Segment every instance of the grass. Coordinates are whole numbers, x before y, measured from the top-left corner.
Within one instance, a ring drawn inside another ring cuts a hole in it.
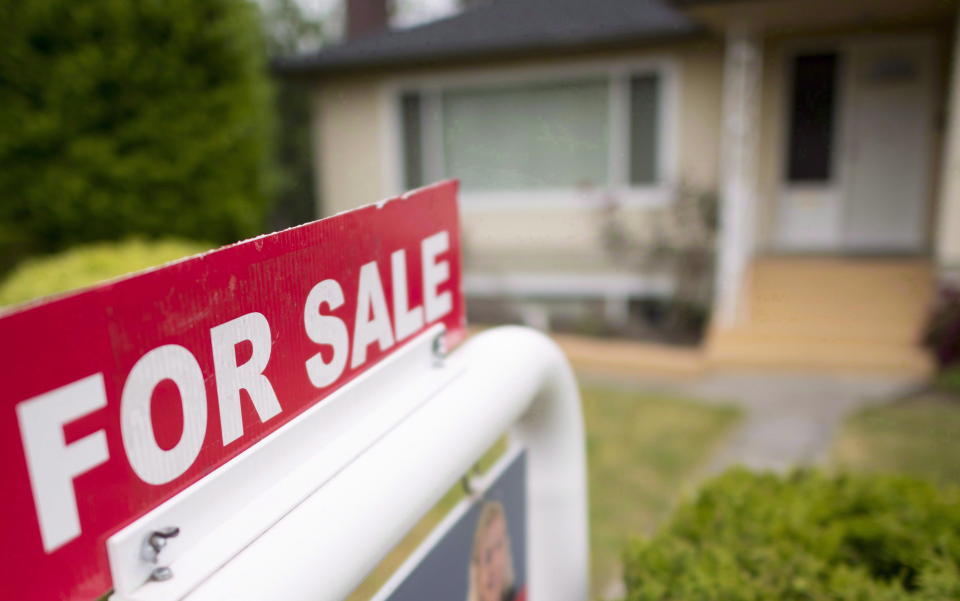
[[[949,395],[928,394],[890,405],[866,409],[852,416],[844,426],[835,444],[833,455],[836,465],[843,470],[875,472],[898,472],[931,479],[942,484],[960,484],[960,398]]]
[[[591,560],[592,597],[597,598],[619,574],[620,553],[631,537],[650,533],[667,515],[685,488],[693,485],[698,471],[716,445],[739,418],[736,409],[713,407],[663,396],[590,386],[582,389],[587,435],[587,443],[590,489]]]
[[[738,418],[736,410],[708,406],[661,396],[587,385],[582,389],[584,413],[586,424],[590,499],[592,596],[596,599],[619,574],[619,559],[622,548],[630,537],[649,533],[665,517],[686,485],[692,484],[697,472],[711,450]],[[463,495],[459,487],[454,487],[413,529],[350,597],[348,601],[364,601],[370,598]],[[483,464],[490,465],[503,448],[502,444],[486,454]]]
[[[960,398],[960,365],[955,365],[945,369],[937,375],[934,381],[934,385],[936,389],[946,394],[954,395]]]

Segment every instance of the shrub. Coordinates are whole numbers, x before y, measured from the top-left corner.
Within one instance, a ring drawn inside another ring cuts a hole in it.
[[[960,396],[960,365],[954,365],[943,370],[936,377],[934,382],[937,389],[951,394],[956,396]]]
[[[800,471],[790,476],[758,475],[735,469],[708,484],[693,501],[680,506],[669,524],[651,540],[633,542],[624,555],[627,601],[718,601],[939,600],[960,598],[960,489],[939,489],[924,481],[898,476],[828,476]]]
[[[107,279],[161,264],[209,249],[209,245],[196,242],[173,240],[147,242],[140,240],[130,240],[120,243],[99,243],[74,248],[61,254],[24,261],[0,283],[0,306],[17,304],[41,297],[89,285]]]
[[[148,237],[172,236],[226,242],[260,233],[273,177],[269,166],[270,96],[257,10],[248,0],[143,0],[132,2],[107,0],[34,0],[5,3],[0,15],[4,46],[0,56],[0,219],[0,254],[50,252],[88,241],[120,239],[136,234]]]
[[[960,289],[946,286],[940,290],[926,328],[924,342],[934,355],[938,365],[941,370],[954,366],[960,367]]]

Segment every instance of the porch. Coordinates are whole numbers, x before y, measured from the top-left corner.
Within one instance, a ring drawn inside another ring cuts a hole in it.
[[[932,368],[932,360],[919,344],[935,286],[935,275],[932,263],[925,259],[905,258],[805,257],[770,256],[756,258],[751,263],[744,282],[740,301],[749,317],[731,327],[711,329],[707,339],[706,362],[713,368],[786,368],[806,370],[871,371],[921,378],[929,374]]]
[[[715,366],[878,370],[916,376],[926,375],[932,366],[919,343],[937,280],[948,277],[960,262],[954,240],[960,233],[960,204],[955,171],[944,167],[955,162],[958,126],[955,86],[956,5],[930,2],[907,3],[802,3],[774,0],[756,12],[748,2],[694,3],[692,11],[724,32],[726,39],[721,163],[723,207],[714,314],[705,349],[708,363]]]

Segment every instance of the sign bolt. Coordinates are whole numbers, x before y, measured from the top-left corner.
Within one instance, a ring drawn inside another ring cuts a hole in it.
[[[443,367],[445,358],[446,358],[448,351],[445,340],[446,329],[444,329],[438,333],[436,337],[433,340],[431,349],[433,357],[433,363],[434,367]]]
[[[173,526],[150,532],[145,539],[141,552],[142,558],[152,564],[158,564],[160,552],[165,548],[168,543],[169,539],[174,538],[179,535],[180,531],[178,527]],[[172,570],[166,566],[158,566],[153,569],[150,576],[150,580],[155,581],[165,581],[170,579],[174,576]]]

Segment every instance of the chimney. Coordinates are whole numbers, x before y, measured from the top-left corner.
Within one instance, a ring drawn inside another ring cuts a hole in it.
[[[346,0],[346,40],[352,40],[382,32],[388,28],[388,18],[386,0]]]

